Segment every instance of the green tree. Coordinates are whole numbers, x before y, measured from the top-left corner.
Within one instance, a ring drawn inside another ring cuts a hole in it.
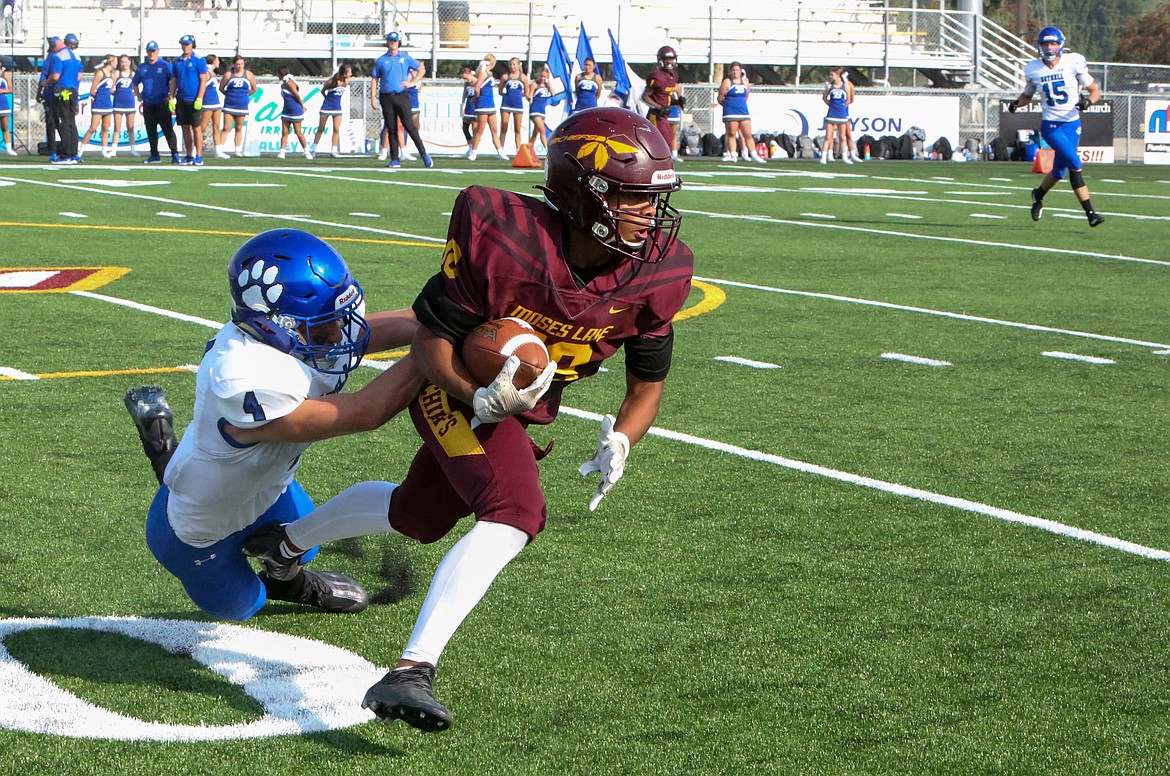
[[[1170,65],[1170,2],[1164,2],[1145,15],[1121,24],[1116,56],[1116,61],[1150,64]]]
[[[1027,6],[1025,39],[1031,42],[1042,27],[1050,25],[1060,27],[1067,37],[1069,49],[1083,54],[1091,61],[1107,61],[1113,58],[1124,36],[1122,32],[1123,26],[1134,21],[1151,8],[1157,0],[1032,0]],[[987,17],[1010,30],[1015,30],[1016,0],[984,0],[984,12]]]

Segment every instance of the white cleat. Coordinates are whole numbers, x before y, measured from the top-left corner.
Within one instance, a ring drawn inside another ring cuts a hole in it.
[[[403,161],[413,161],[417,160],[417,157],[411,153],[403,149],[400,155],[400,159]]]
[[[511,158],[501,149],[497,149],[497,156],[500,160],[507,161]]]
[[[312,151],[310,151],[306,150],[304,154],[305,159],[310,161],[314,159],[314,155]]]
[[[286,154],[284,149],[283,149],[278,152],[278,153],[276,157],[277,159],[281,159],[282,160],[286,158]]]
[[[377,157],[379,161],[384,161],[388,158],[389,152],[388,147],[382,148]]]
[[[140,152],[135,148],[131,146],[130,152],[133,157],[137,157],[140,156]]]
[[[337,149],[335,148],[330,153],[331,157],[336,158],[341,158],[342,156],[341,152]]]
[[[477,150],[472,150],[468,153],[466,158],[470,161],[474,161],[477,157]]]
[[[226,152],[220,148],[216,148],[215,153],[216,158],[221,159],[229,159],[232,157]]]

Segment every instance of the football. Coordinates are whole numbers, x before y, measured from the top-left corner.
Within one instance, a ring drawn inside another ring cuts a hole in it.
[[[549,356],[544,344],[530,325],[521,319],[508,317],[485,322],[474,329],[465,339],[461,351],[462,359],[472,377],[483,387],[493,382],[509,356],[516,355],[521,363],[513,379],[514,385],[519,389],[528,387],[549,364]]]

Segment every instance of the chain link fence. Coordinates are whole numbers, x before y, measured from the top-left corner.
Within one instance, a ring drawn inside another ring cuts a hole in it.
[[[384,50],[384,32],[397,29],[404,37],[404,48],[436,73],[438,60],[464,61],[492,51],[502,60],[517,54],[532,64],[543,60],[553,24],[571,37],[581,22],[589,24],[604,73],[608,73],[608,47],[597,34],[609,27],[620,40],[628,62],[646,67],[663,41],[676,46],[683,61],[707,83],[686,83],[692,121],[704,131],[723,134],[714,97],[725,63],[731,60],[784,65],[797,86],[753,85],[753,94],[816,94],[820,87],[799,87],[800,83],[820,74],[823,63],[865,64],[878,86],[859,90],[859,100],[868,94],[958,96],[960,142],[976,137],[984,148],[998,133],[998,101],[1019,94],[990,88],[926,89],[920,72],[937,72],[948,62],[961,69],[963,62],[952,56],[972,43],[970,17],[954,10],[955,3],[916,0],[888,3],[807,2],[743,8],[704,4],[671,4],[663,0],[593,4],[515,0],[157,0],[55,0],[40,6],[29,0],[14,0],[13,13],[0,21],[0,53],[26,72],[14,73],[14,146],[33,153],[43,131],[43,112],[36,100],[36,75],[27,72],[40,64],[47,34],[77,33],[81,38],[80,52],[89,60],[111,52],[142,60],[147,40],[157,40],[166,58],[179,54],[178,38],[189,33],[197,37],[199,53],[242,54],[255,62],[318,63],[317,73],[335,69],[339,61],[354,63],[357,76]],[[1121,162],[1141,161],[1146,97],[1170,92],[1170,67],[1091,63],[1090,70],[1113,105],[1116,159]],[[360,119],[375,146],[381,119],[369,104],[366,78],[353,78],[350,119]],[[900,69],[908,86],[887,86],[890,68]],[[427,81],[457,87],[458,81]]]

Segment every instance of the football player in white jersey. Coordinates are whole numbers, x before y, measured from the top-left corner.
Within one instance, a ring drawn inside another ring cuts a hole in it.
[[[300,230],[276,229],[252,237],[235,253],[228,266],[233,318],[209,342],[197,374],[193,419],[176,448],[171,423],[172,415],[160,388],[130,389],[125,400],[161,484],[147,515],[146,542],[157,560],[180,581],[193,601],[211,616],[237,620],[250,619],[268,599],[306,603],[333,612],[358,612],[366,607],[369,598],[357,582],[341,574],[297,568],[275,575],[256,573],[241,550],[244,539],[267,522],[289,523],[312,511],[314,505],[294,478],[302,454],[313,441],[379,427],[408,405],[424,383],[409,354],[355,393],[340,394],[348,374],[359,365],[368,348],[378,351],[409,344],[418,325],[410,309],[364,316],[364,293],[339,254],[322,240]],[[375,518],[384,524],[389,504]]]
[[[1079,113],[1101,99],[1100,89],[1088,71],[1083,55],[1063,51],[1065,37],[1058,28],[1050,26],[1040,30],[1037,39],[1037,47],[1040,58],[1029,62],[1025,69],[1026,84],[1023,93],[1007,107],[1011,113],[1030,103],[1034,95],[1040,94],[1042,109],[1041,135],[1055,152],[1053,168],[1046,174],[1039,187],[1032,190],[1031,218],[1035,222],[1041,218],[1044,197],[1068,171],[1070,185],[1086,214],[1091,228],[1100,225],[1105,219],[1093,210],[1088,189],[1084,181],[1078,147],[1081,130]]]

